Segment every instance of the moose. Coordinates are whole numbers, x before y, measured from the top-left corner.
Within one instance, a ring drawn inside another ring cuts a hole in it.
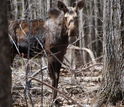
[[[12,55],[11,54],[12,59],[12,63],[16,54],[20,54],[21,55],[25,58],[30,58],[35,57],[42,56],[43,52],[44,49],[48,60],[48,72],[52,82],[52,86],[55,88],[57,88],[59,79],[59,75],[61,66],[61,63],[66,52],[68,44],[68,38],[71,37],[78,36],[78,10],[82,9],[84,5],[84,1],[80,1],[76,3],[74,3],[72,7],[67,7],[63,2],[59,1],[58,2],[58,8],[54,8],[49,10],[46,18],[42,20],[32,20],[31,19],[30,24],[26,21],[22,20],[23,21],[16,21],[11,24],[10,23],[9,33],[12,39],[11,40],[12,47],[11,51]],[[53,100],[55,99],[57,95],[57,91],[53,90],[52,92],[52,96]]]

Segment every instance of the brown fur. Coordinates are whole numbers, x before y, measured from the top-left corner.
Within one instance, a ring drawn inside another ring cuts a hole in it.
[[[48,64],[49,75],[52,80],[52,86],[56,88],[57,88],[58,84],[60,68],[61,68],[61,63],[63,60],[64,55],[66,52],[66,51],[68,44],[68,36],[75,36],[73,35],[74,33],[76,37],[77,36],[77,32],[76,25],[77,19],[75,22],[75,17],[77,17],[78,16],[73,16],[73,12],[76,14],[77,14],[75,9],[71,9],[74,11],[69,15],[65,19],[65,15],[68,14],[69,10],[69,8],[65,6],[65,4],[59,1],[58,2],[58,8],[61,10],[55,9],[51,9],[48,13],[48,17],[44,20],[34,20],[30,21],[30,24],[27,23],[27,21],[14,21],[16,22],[11,21],[10,24],[9,29],[9,33],[13,39],[13,41],[11,39],[12,47],[12,52],[13,54],[12,61],[13,63],[14,56],[17,54],[19,54],[17,50],[16,51],[15,43],[16,44],[19,50],[20,54],[23,54],[23,57],[27,58],[28,54],[28,46],[30,46],[30,50],[29,57],[31,58],[37,56],[39,56],[43,54],[43,49],[45,50],[47,54]],[[57,95],[57,91],[53,91],[53,99],[55,99]],[[67,22],[67,18],[70,17],[71,17],[72,15],[72,17],[71,21]],[[71,23],[71,27],[69,26]],[[13,43],[14,40],[15,44]]]

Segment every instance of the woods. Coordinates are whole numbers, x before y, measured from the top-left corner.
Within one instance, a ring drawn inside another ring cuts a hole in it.
[[[66,6],[58,6],[58,0],[7,0],[4,6],[5,2],[6,1],[2,0],[0,4],[2,4],[3,8],[0,9],[0,24],[1,22],[0,31],[0,42],[1,49],[0,60],[0,75],[4,78],[1,78],[1,89],[0,93],[4,92],[5,93],[0,95],[0,107],[6,106],[7,107],[11,107],[12,103],[10,93],[12,93],[13,107],[47,107],[51,106],[54,102],[58,103],[53,106],[64,107],[72,107],[70,106],[79,107],[77,106],[86,107],[123,107],[124,82],[123,76],[124,74],[124,0],[82,0],[84,4],[78,3],[80,0],[61,0]],[[56,39],[61,31],[65,32],[60,35],[68,35],[68,38],[64,42],[65,45],[69,44],[66,51],[66,55],[61,59],[64,54],[60,55],[59,53],[61,53],[63,48],[59,45],[62,39]],[[68,24],[63,22],[65,22],[69,20],[65,13],[68,13],[71,6],[74,8],[77,4],[78,8],[76,11],[77,16],[70,20]],[[64,13],[64,21],[60,24],[61,17],[56,20],[56,15],[57,11],[50,11],[54,8],[58,9]],[[44,42],[51,43],[56,40],[58,40],[56,45],[53,50],[53,45],[47,45],[47,51],[40,48],[44,48]],[[55,79],[53,88],[56,82],[58,85],[58,89],[55,85],[55,90],[50,88],[51,80]],[[31,37],[38,34],[40,38],[40,33],[43,41],[38,41]],[[10,59],[15,58],[11,67],[12,69],[12,84],[11,80]],[[65,29],[65,27],[72,28],[73,22],[76,22],[75,26],[74,31]],[[52,31],[51,35],[58,35],[53,39],[48,37]],[[26,51],[21,50],[20,46],[27,46]],[[13,50],[15,49],[19,55],[15,57]],[[46,53],[41,57],[35,58],[41,53]],[[50,76],[55,73],[54,77],[49,78],[48,74],[51,73]],[[58,94],[54,95],[51,90],[55,93],[59,90]],[[4,99],[4,95],[8,97],[6,101]],[[7,16],[9,24],[7,28]],[[50,48],[49,54],[47,54],[49,46]],[[52,97],[57,95],[53,100],[52,102]],[[58,73],[60,70],[60,78],[57,73]],[[45,37],[48,39],[44,39],[44,35],[48,35]],[[56,29],[60,29],[62,26],[62,30],[58,30]],[[29,56],[33,53],[33,57]],[[55,64],[59,61],[59,65]],[[25,52],[27,51],[26,56],[25,58]],[[12,91],[6,89],[11,89],[12,86]],[[11,47],[13,43],[14,48]],[[59,81],[57,80],[55,78],[59,78]],[[6,87],[4,83],[8,84]],[[9,106],[5,105],[6,102]],[[48,33],[44,33],[45,30]],[[59,47],[56,50],[55,47]],[[55,53],[54,57],[52,54]],[[54,27],[56,30],[53,30]],[[49,30],[45,29],[49,28]],[[28,42],[30,45],[29,47]]]

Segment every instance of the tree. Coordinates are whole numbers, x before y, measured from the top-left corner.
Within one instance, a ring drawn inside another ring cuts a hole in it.
[[[8,36],[8,31],[7,27],[8,29],[7,22],[7,11],[6,0],[0,0],[0,8],[1,6],[0,11],[0,107],[12,107],[11,94],[11,76],[10,61],[10,44]]]
[[[124,7],[124,0],[105,0],[104,3],[104,11],[103,15],[104,25],[103,27],[104,31],[104,61],[103,78],[104,78],[103,81],[102,87],[97,96],[92,102],[92,107],[100,107],[104,104],[102,103],[110,103],[114,105],[115,105],[118,100],[124,100],[124,79]]]

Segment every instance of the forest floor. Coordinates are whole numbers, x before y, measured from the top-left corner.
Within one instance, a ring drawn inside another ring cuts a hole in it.
[[[96,95],[100,86],[102,79],[102,68],[103,68],[102,64],[95,64],[97,65],[88,64],[88,66],[84,66],[74,70],[71,70],[63,68],[61,70],[58,88],[58,90],[62,92],[63,93],[58,93],[57,98],[56,98],[59,102],[60,103],[60,107],[78,107],[78,104],[82,105],[84,107],[89,107],[84,105],[90,105],[91,101]],[[25,81],[26,79],[25,72],[28,68],[29,73],[28,72],[28,77],[33,77],[33,74],[37,72],[41,67],[41,65],[37,63],[40,61],[32,60],[28,64],[29,67],[27,67],[25,63],[23,63],[27,61],[25,60],[19,60],[21,59],[14,61],[12,73],[12,83],[13,81],[12,88],[12,93],[13,103],[14,107],[48,107],[50,106],[52,99],[51,97],[52,89],[44,85],[41,85],[41,83],[34,80],[31,81],[31,84],[30,89],[25,90],[27,91],[24,91],[26,82]],[[43,81],[47,84],[50,85],[51,81],[47,73],[47,69],[44,70],[34,77],[35,78],[41,81]],[[104,106],[107,107],[116,107],[114,106]],[[121,106],[115,106],[118,107],[123,107]],[[68,96],[69,98],[66,97]],[[27,102],[27,106],[26,105]]]

